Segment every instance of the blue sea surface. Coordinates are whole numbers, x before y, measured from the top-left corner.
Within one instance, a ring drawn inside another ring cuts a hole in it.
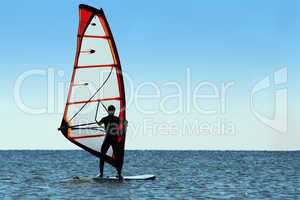
[[[96,181],[91,178],[80,180],[73,180],[73,176],[86,177],[94,177],[98,172],[98,159],[81,150],[73,150],[65,151],[61,150],[45,151],[35,150],[31,151],[23,150],[0,151],[0,199],[239,199],[300,199],[300,152],[276,152],[210,151],[126,151],[123,175],[155,174],[157,178],[155,180],[141,181]],[[114,175],[116,171],[106,164],[105,175]]]

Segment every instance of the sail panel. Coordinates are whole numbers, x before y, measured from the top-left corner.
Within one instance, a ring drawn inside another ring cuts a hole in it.
[[[68,114],[68,116],[72,116],[69,119],[69,126],[77,126],[82,124],[86,124],[95,122],[96,110],[97,112],[98,101],[94,101],[96,102],[90,102],[86,104],[85,103],[75,104],[69,105]],[[97,120],[99,121],[102,117],[107,116],[107,111],[104,109],[106,108],[110,105],[114,105],[116,107],[115,116],[119,116],[121,112],[121,104],[120,100],[109,100],[105,101],[102,101],[103,106],[99,104],[97,115]],[[83,109],[79,112],[78,112],[81,108]],[[78,114],[74,117],[72,117],[76,114]],[[81,131],[85,132],[85,129]],[[83,108],[81,106],[85,105]]]
[[[82,40],[81,49],[78,62],[78,66],[90,66],[97,65],[100,63],[106,65],[104,64],[110,65],[115,64],[113,58],[108,40],[107,39],[97,38],[92,38],[84,37]]]
[[[92,20],[89,24],[86,31],[85,30],[85,35],[89,35],[104,36],[106,35],[99,18],[100,17],[94,16]]]
[[[83,68],[76,69],[76,74],[74,80],[70,101],[72,103],[83,101],[87,101],[99,88],[99,86],[103,86],[96,95],[98,99],[116,98],[120,97],[118,86],[117,69],[115,66],[108,66],[106,67]]]

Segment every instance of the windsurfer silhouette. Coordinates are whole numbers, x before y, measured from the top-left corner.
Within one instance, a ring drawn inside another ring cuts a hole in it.
[[[120,158],[120,151],[118,143],[118,136],[119,132],[120,118],[114,115],[115,113],[115,106],[111,105],[110,105],[107,110],[108,112],[108,116],[104,117],[99,121],[96,120],[96,123],[100,126],[104,125],[105,131],[106,131],[106,135],[101,147],[101,153],[99,165],[100,171],[100,177],[103,177],[104,161],[107,152],[110,146],[112,146],[113,152],[118,164],[116,166],[118,174],[118,178],[121,179],[123,178],[121,174],[122,166],[122,162]]]

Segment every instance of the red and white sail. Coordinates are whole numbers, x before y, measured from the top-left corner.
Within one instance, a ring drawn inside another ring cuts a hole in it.
[[[62,122],[60,129],[66,138],[80,147],[96,156],[100,157],[100,149],[106,132],[94,122],[96,117],[97,121],[108,114],[106,109],[109,105],[113,105],[117,108],[115,115],[119,116],[121,123],[120,132],[122,133],[118,139],[120,147],[122,150],[122,161],[123,157],[126,128],[124,124],[125,120],[125,101],[124,86],[120,62],[113,36],[106,19],[103,11],[86,5],[80,5],[79,10],[80,16],[78,32],[76,57],[66,105]],[[106,161],[115,166],[117,165],[112,148],[108,150]]]

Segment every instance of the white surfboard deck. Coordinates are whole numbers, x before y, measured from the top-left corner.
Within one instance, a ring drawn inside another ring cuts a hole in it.
[[[76,181],[93,181],[91,180],[98,181],[115,180],[119,180],[116,176],[112,176],[100,177],[99,176],[93,177],[82,177],[76,176],[71,178],[73,179],[71,180]],[[155,175],[147,174],[143,174],[145,175],[126,176],[123,176],[123,180],[127,181],[128,180],[154,180],[156,178]]]
[[[144,174],[144,175],[126,176],[123,176],[123,180],[151,180],[155,179],[155,175],[148,174]],[[119,180],[118,177],[114,176],[101,177],[97,176],[93,179],[100,180]]]

